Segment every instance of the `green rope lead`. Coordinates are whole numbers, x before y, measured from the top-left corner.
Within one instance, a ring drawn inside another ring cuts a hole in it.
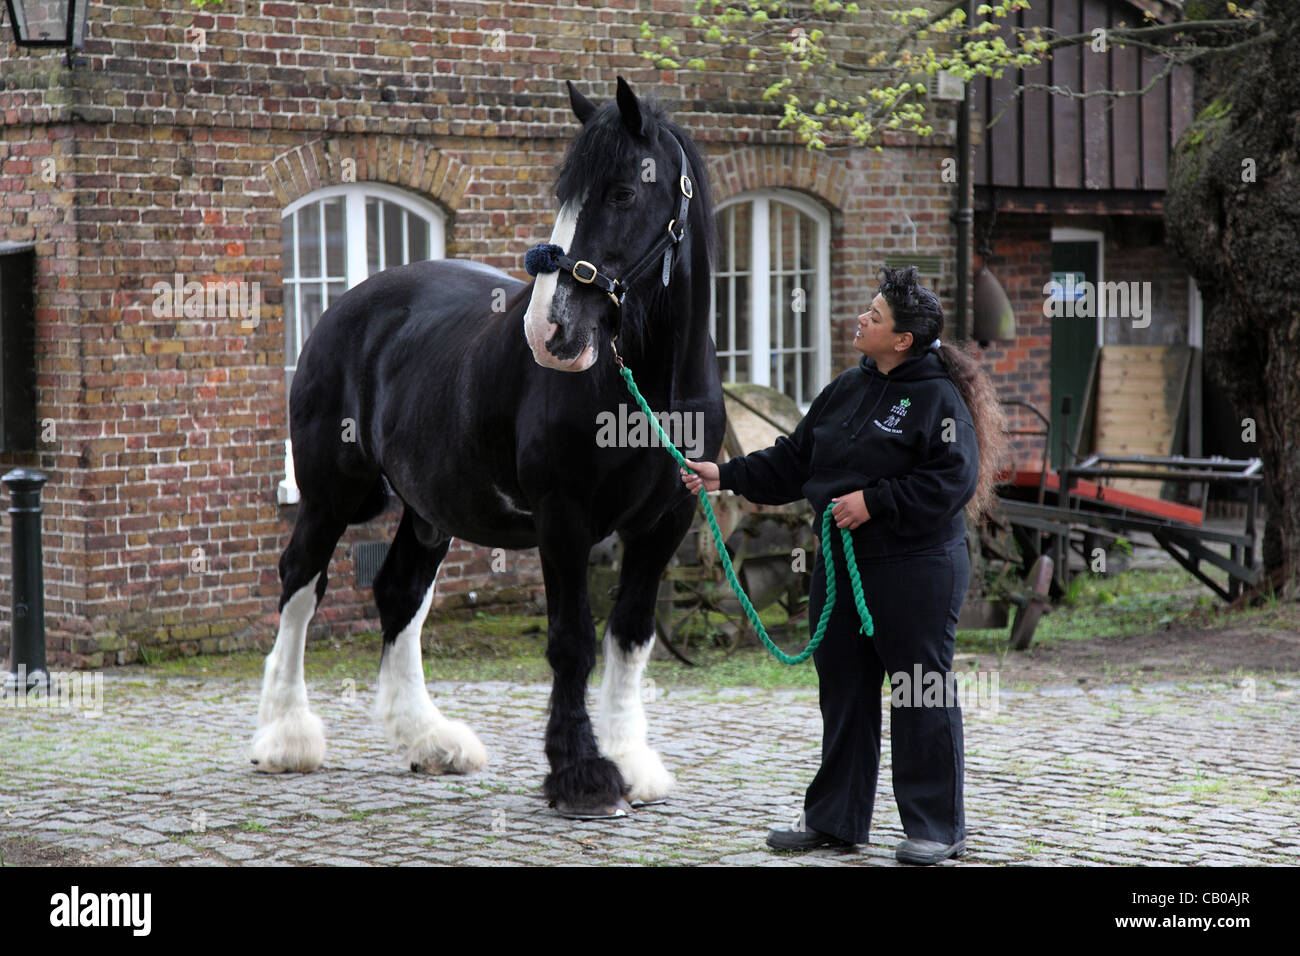
[[[786,665],[800,664],[810,657],[823,640],[834,605],[836,594],[835,571],[832,552],[831,537],[833,503],[828,505],[823,514],[821,544],[826,575],[826,597],[816,631],[807,647],[797,655],[786,654],[771,640],[737,577],[722,539],[722,535],[705,488],[701,487],[698,494],[728,581],[756,632],[772,655]],[[861,632],[869,637],[874,633],[874,623],[865,602],[849,529],[841,528],[841,539],[858,615],[862,623]],[[684,466],[685,458],[668,437],[660,423],[635,385],[631,371],[619,360],[619,372],[640,408],[653,425],[661,442],[669,451],[679,466]]]

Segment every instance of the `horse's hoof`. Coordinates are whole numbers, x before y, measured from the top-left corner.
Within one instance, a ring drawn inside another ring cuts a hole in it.
[[[407,759],[412,771],[433,774],[466,774],[478,771],[486,765],[488,757],[486,749],[467,725],[459,721],[441,721],[427,731],[408,748]]]
[[[643,745],[629,747],[608,757],[616,763],[628,789],[625,793],[633,807],[663,803],[675,784],[673,776],[666,770],[657,752]]]
[[[608,806],[583,805],[564,801],[557,801],[554,806],[557,814],[568,819],[591,820],[619,818],[628,816],[632,809],[631,805],[624,799],[620,798],[615,804]]]
[[[318,717],[305,708],[295,708],[256,731],[250,749],[250,761],[256,771],[264,773],[300,772],[305,773],[315,771],[322,766],[326,750],[326,744],[322,723]]]

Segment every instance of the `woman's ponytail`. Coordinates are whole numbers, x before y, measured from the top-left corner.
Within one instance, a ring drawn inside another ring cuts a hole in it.
[[[966,509],[969,518],[976,521],[992,507],[995,496],[996,477],[1007,448],[1005,416],[995,389],[988,375],[975,359],[962,347],[944,343],[936,351],[949,377],[957,387],[971,414],[979,446],[979,475],[976,490]]]

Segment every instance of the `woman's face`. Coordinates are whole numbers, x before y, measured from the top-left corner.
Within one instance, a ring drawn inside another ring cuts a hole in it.
[[[877,294],[873,300],[868,310],[858,317],[858,326],[852,344],[855,349],[876,360],[877,365],[891,364],[905,352],[897,349],[898,345],[908,333],[894,333],[892,310],[883,295]]]

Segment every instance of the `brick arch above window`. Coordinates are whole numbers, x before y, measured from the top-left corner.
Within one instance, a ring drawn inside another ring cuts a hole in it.
[[[437,201],[450,210],[458,209],[473,178],[473,169],[448,153],[415,139],[385,136],[359,136],[318,140],[289,150],[272,160],[266,178],[282,208],[322,187],[365,181],[391,184]]]
[[[852,185],[851,177],[843,163],[799,147],[745,147],[711,159],[710,166],[716,202],[720,203],[737,194],[765,189],[780,188],[797,190],[809,193],[837,211],[848,207]]]

